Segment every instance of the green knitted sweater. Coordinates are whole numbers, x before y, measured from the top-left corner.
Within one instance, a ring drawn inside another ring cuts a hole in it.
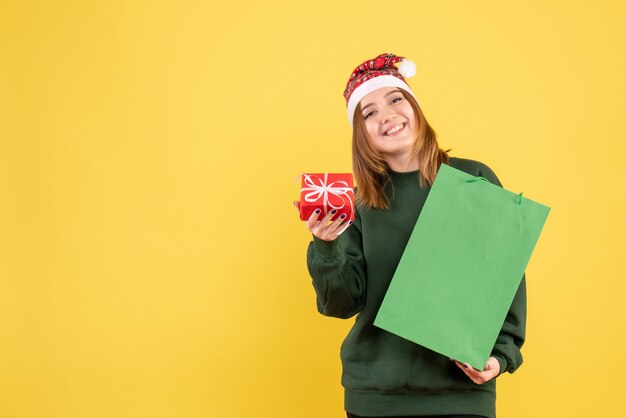
[[[323,241],[314,237],[308,248],[307,263],[317,297],[318,311],[323,315],[341,318],[357,317],[353,326],[342,344],[340,354],[343,368],[342,383],[345,389],[345,410],[358,415],[371,416],[472,414],[495,417],[496,378],[482,385],[475,384],[447,357],[374,326],[374,320],[430,189],[419,186],[419,171],[401,173],[391,172],[392,185],[385,188],[391,206],[389,210],[366,209],[357,205],[354,223],[334,241]],[[500,364],[500,373],[515,371],[522,363],[521,347],[525,338],[526,306],[525,276],[523,277],[492,352]],[[502,186],[493,171],[482,163],[468,159],[450,158],[449,165],[475,176],[482,176],[497,185]]]

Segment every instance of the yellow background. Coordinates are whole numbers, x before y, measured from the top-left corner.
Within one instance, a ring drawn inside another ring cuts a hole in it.
[[[616,417],[623,413],[625,253],[626,5],[623,1],[318,1],[314,2],[100,1],[0,1],[0,6],[0,418],[250,417],[344,417],[339,347],[352,322],[317,315],[314,292],[305,264],[305,250],[310,237],[290,202],[299,196],[295,176],[304,171],[351,171],[350,136],[342,93],[350,71],[363,60],[387,51],[406,56],[417,63],[417,76],[409,81],[441,142],[454,155],[488,163],[507,188],[553,207],[527,271],[529,310],[525,363],[517,373],[499,378],[498,410],[501,417]]]

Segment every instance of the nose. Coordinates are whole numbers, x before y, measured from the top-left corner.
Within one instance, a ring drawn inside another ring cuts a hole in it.
[[[381,124],[385,124],[391,120],[397,117],[397,114],[393,108],[389,106],[384,106],[382,110],[381,111]]]

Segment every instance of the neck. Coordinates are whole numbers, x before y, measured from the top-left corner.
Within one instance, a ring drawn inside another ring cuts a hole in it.
[[[415,155],[396,155],[392,156],[385,156],[385,160],[392,171],[399,172],[410,172],[415,171],[419,169],[419,164]]]

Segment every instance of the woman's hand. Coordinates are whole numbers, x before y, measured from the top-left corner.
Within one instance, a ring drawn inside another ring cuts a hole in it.
[[[483,371],[479,371],[470,366],[466,363],[461,363],[455,360],[453,360],[456,364],[474,383],[478,384],[482,384],[490,380],[499,375],[500,370],[500,366],[498,360],[494,357],[489,357],[486,365]]]
[[[346,215],[342,214],[338,219],[331,221],[332,217],[336,214],[336,210],[329,211],[321,220],[318,220],[321,211],[318,209],[312,213],[312,214],[306,223],[307,228],[313,235],[319,239],[327,241],[334,241],[347,227],[351,225],[352,221],[346,222],[343,221]],[[299,201],[294,201],[293,204],[299,212]]]

